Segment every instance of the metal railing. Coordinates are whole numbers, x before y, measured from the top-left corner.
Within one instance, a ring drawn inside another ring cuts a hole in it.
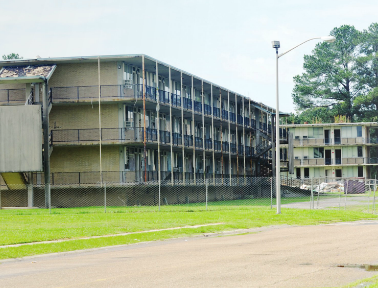
[[[214,117],[221,118],[220,112],[220,108],[214,107],[213,106],[213,111]]]
[[[231,122],[236,122],[236,118],[235,113],[231,112],[229,112],[229,117]]]
[[[228,120],[228,112],[226,110],[222,110],[222,117],[221,118],[225,120]]]
[[[230,143],[230,147],[231,153],[236,154],[236,144],[234,143]]]
[[[171,94],[171,102],[172,106],[179,107],[181,107],[181,96],[176,94]]]
[[[215,140],[214,141],[214,150],[217,151],[221,151],[221,141]]]
[[[195,137],[195,147],[201,149],[203,148],[203,141],[201,137]]]
[[[202,103],[198,101],[194,101],[194,112],[202,113]]]
[[[21,89],[0,89],[0,104],[4,103],[11,104],[23,104],[25,103],[26,95],[25,88]]]
[[[205,149],[207,150],[211,150],[212,148],[212,139],[205,139]]]
[[[243,116],[239,115],[237,115],[237,122],[239,125],[243,125]]]
[[[204,114],[207,115],[211,115],[212,114],[211,107],[210,105],[206,104],[204,104]]]
[[[184,135],[184,146],[188,147],[193,146],[193,136],[191,135]]]
[[[183,108],[189,110],[193,109],[192,108],[192,100],[188,98],[184,97],[183,98]]]
[[[182,137],[180,133],[172,133],[173,141],[173,145],[177,145],[176,146],[182,145]]]
[[[161,130],[159,131],[160,135],[160,142],[163,144],[169,144],[170,142],[170,132],[168,131]]]

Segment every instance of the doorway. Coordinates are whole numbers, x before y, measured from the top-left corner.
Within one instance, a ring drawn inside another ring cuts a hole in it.
[[[340,144],[341,142],[341,138],[340,129],[335,129],[334,132],[334,143],[336,144]]]
[[[329,145],[330,143],[330,130],[324,130],[324,140],[326,145]]]
[[[331,150],[325,150],[325,165],[330,165],[332,164],[331,157]]]

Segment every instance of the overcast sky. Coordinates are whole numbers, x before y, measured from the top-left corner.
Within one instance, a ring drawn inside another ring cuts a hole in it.
[[[271,106],[275,106],[275,53],[271,46],[272,39],[281,41],[281,53],[309,38],[328,35],[331,30],[344,24],[354,25],[358,30],[366,29],[372,22],[378,22],[378,1],[319,0],[315,1],[297,0],[266,1],[244,0],[201,0],[142,0],[70,1],[16,1],[0,0],[0,54],[18,53],[25,58],[46,57],[79,56],[125,54],[146,54],[234,91]],[[293,76],[302,73],[303,55],[310,54],[317,42],[313,41],[305,44],[280,59],[280,111],[294,112],[291,94],[293,87]]]

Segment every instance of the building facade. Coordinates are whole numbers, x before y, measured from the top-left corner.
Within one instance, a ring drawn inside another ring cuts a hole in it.
[[[12,82],[0,84],[0,105],[23,105],[28,98],[31,105],[42,105],[42,90],[46,89],[48,105],[44,115],[48,124],[48,138],[44,138],[49,144],[49,153],[44,153],[44,161],[49,165],[51,184],[82,184],[109,181],[118,183],[151,181],[160,179],[169,183],[188,180],[230,178],[234,176],[267,176],[271,173],[272,121],[275,112],[273,108],[198,77],[145,55],[124,55],[120,56],[108,56],[14,60],[0,62],[0,67],[12,71],[17,67],[38,69],[41,65],[55,65],[51,77],[43,84],[28,81],[28,83]],[[33,178],[36,183],[42,183],[47,176],[42,173],[34,173]],[[12,76],[21,79],[21,75]]]
[[[295,178],[326,177],[332,178],[339,177],[372,178],[376,176],[376,170],[378,162],[378,123],[374,122],[368,123],[340,123],[318,124],[300,124],[284,125],[293,135],[294,167],[294,174],[290,175],[282,172],[282,175]]]

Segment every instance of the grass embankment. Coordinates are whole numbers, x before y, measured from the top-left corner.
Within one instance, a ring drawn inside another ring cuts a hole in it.
[[[221,207],[220,202],[209,205],[208,209],[190,204],[182,206],[162,206],[159,213],[156,207],[108,207],[105,215],[103,207],[52,209],[50,215],[48,210],[41,209],[33,210],[0,210],[0,245],[6,245],[65,239],[76,239],[71,241],[51,243],[40,243],[15,247],[0,248],[0,259],[13,258],[49,253],[93,248],[167,239],[235,229],[241,229],[273,225],[313,225],[321,223],[344,221],[354,221],[364,219],[377,219],[378,216],[357,211],[284,209],[281,215],[277,215],[275,210],[270,209],[269,204],[265,199],[265,206],[242,206],[243,202],[237,203],[233,200],[233,206],[225,206],[226,200]],[[186,226],[214,223],[221,223],[225,224],[196,228],[184,228],[176,230],[149,232],[111,237],[87,239],[79,239],[83,237],[106,235]],[[290,202],[300,201],[299,197]]]

